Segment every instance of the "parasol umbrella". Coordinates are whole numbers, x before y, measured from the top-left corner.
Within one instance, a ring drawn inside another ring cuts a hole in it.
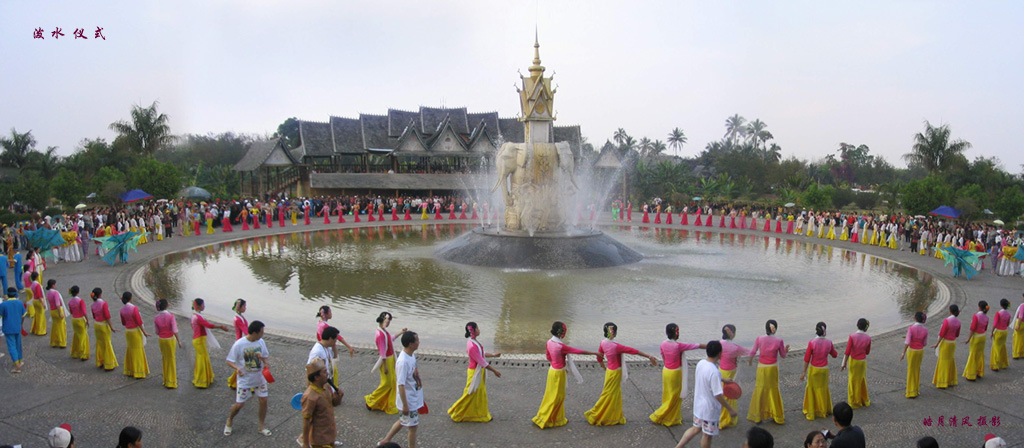
[[[914,218],[919,219],[926,219],[926,216],[922,215],[915,215]]]
[[[929,212],[930,215],[943,217],[951,219],[956,219],[961,215],[961,211],[951,207],[947,206],[941,206]]]
[[[699,201],[703,199],[702,197],[696,196],[698,197],[693,197],[692,200],[697,201]]]
[[[120,195],[120,198],[123,202],[128,203],[148,199],[152,199],[153,196],[139,189],[135,189],[137,190],[132,190]]]
[[[784,204],[784,207],[794,207],[796,204],[792,202],[791,202]]]
[[[994,213],[989,209],[985,209],[984,208],[983,213],[989,215],[993,215]]]
[[[81,210],[86,208],[89,206],[85,205],[87,204],[81,203],[77,205],[76,205],[75,209],[77,210]]]
[[[939,248],[943,255],[946,267],[952,264],[953,275],[958,278],[962,273],[969,280],[979,272],[973,267],[982,258],[987,257],[988,253],[965,250],[955,247]]]
[[[1000,226],[1001,226],[1005,224],[1004,221],[998,219],[993,221],[993,224]]]
[[[136,247],[144,232],[129,231],[121,234],[96,238],[93,239],[103,247],[108,253],[102,258],[113,266],[118,261],[124,263],[128,263],[128,250],[137,251]]]
[[[212,196],[210,192],[202,188],[195,186],[185,187],[179,194],[179,197],[186,199],[197,200],[206,200],[211,199]]]
[[[97,197],[97,193],[93,192],[86,196],[86,198],[91,199],[95,198]]]

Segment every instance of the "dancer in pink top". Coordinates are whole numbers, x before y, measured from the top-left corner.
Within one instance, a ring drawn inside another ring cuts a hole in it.
[[[542,429],[565,425],[567,422],[564,405],[565,396],[566,376],[565,367],[569,367],[578,383],[582,383],[582,378],[569,354],[578,354],[595,355],[600,363],[604,358],[600,353],[582,350],[565,345],[562,341],[567,333],[567,326],[559,320],[553,323],[551,331],[552,337],[546,344],[546,356],[551,364],[548,373],[544,397],[536,415],[531,421]]]
[[[986,342],[986,333],[988,329],[989,319],[987,315],[989,307],[986,301],[983,300],[978,302],[978,310],[973,317],[969,330],[969,337],[963,344],[969,344],[969,356],[962,376],[969,381],[974,381],[978,378],[984,377],[984,353]]]
[[[857,320],[857,331],[849,336],[841,369],[845,370],[849,365],[848,384],[848,404],[854,409],[870,406],[870,401],[866,379],[866,357],[871,351],[871,338],[866,332],[869,326],[869,321],[863,317]]]
[[[1008,368],[1008,354],[1006,346],[1008,330],[1011,318],[1009,310],[1010,302],[1005,297],[999,301],[1001,309],[995,314],[991,333],[992,343],[990,363],[990,367],[992,371]]]
[[[926,316],[924,312],[919,311],[915,313],[915,323],[908,328],[905,340],[905,346],[900,359],[907,357],[906,398],[915,398],[919,395],[920,379],[920,367],[923,356],[923,349],[927,344],[928,330],[924,325],[926,320]]]
[[[775,320],[768,320],[765,325],[766,335],[757,338],[751,351],[751,358],[747,365],[752,365],[754,357],[758,357],[758,364],[755,387],[751,397],[751,403],[748,412],[747,419],[757,423],[770,418],[778,424],[785,424],[783,404],[778,384],[778,371],[777,360],[781,355],[784,359],[789,348],[781,339],[774,336],[778,325]]]
[[[800,378],[801,382],[807,377],[803,407],[803,412],[807,420],[826,417],[832,413],[832,403],[829,386],[829,378],[828,357],[836,358],[838,354],[831,341],[825,337],[827,328],[825,322],[818,322],[815,327],[816,337],[809,341],[804,357],[804,367]]]
[[[937,363],[934,371],[932,383],[939,389],[944,389],[950,386],[956,386],[958,382],[955,359],[955,341],[959,336],[961,327],[961,323],[957,317],[960,312],[959,307],[954,304],[949,307],[949,316],[944,319],[940,328],[938,340],[931,348],[938,348],[937,355]]]
[[[683,399],[688,393],[687,366],[683,358],[685,352],[699,348],[706,348],[705,344],[678,343],[679,333],[679,328],[677,324],[671,323],[666,326],[666,340],[662,342],[660,349],[663,359],[664,366],[662,371],[663,389],[661,406],[649,416],[652,422],[666,426],[672,426],[681,424],[681,407]]]
[[[614,323],[609,322],[604,325],[603,330],[605,338],[600,344],[598,353],[604,355],[608,364],[602,363],[606,368],[604,387],[598,400],[592,408],[584,413],[587,420],[591,425],[604,426],[625,424],[626,420],[622,412],[621,384],[628,379],[628,367],[622,358],[623,354],[633,354],[648,358],[652,366],[657,366],[657,358],[634,348],[622,345],[614,341],[618,330]]]
[[[719,369],[723,380],[731,380],[735,379],[738,372],[738,361],[740,357],[749,356],[750,350],[732,342],[736,334],[736,327],[731,324],[726,324],[722,329],[722,338],[720,342],[722,346],[722,354],[719,363]],[[725,429],[729,427],[736,426],[739,419],[729,413],[727,409],[723,409],[719,421],[719,429]],[[738,409],[738,400],[734,399],[725,398],[726,402],[735,409]]]

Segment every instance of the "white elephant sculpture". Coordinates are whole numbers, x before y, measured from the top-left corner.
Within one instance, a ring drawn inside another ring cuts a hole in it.
[[[501,188],[505,206],[505,222],[504,229],[513,231],[552,232],[564,230],[565,218],[561,201],[565,192],[574,193],[578,188],[574,174],[575,169],[573,155],[567,142],[556,143],[505,143],[498,152],[495,160],[499,178],[491,191]],[[562,185],[562,179],[567,179],[569,185]]]

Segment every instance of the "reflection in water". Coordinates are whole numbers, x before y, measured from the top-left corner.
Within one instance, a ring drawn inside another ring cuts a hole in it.
[[[610,320],[653,348],[663,339],[665,323],[680,323],[683,341],[704,341],[718,337],[720,326],[728,322],[739,326],[737,341],[749,345],[769,318],[780,320],[782,337],[799,338],[815,322],[825,319],[838,339],[853,331],[857,317],[867,317],[877,331],[899,325],[930,304],[938,290],[932,277],[917,270],[869,255],[813,243],[773,238],[683,230],[615,227],[613,237],[646,254],[641,263],[614,268],[573,271],[520,271],[462,266],[434,260],[433,247],[470,229],[464,225],[448,223],[328,230],[258,237],[218,244],[166,256],[151,263],[144,279],[158,298],[168,298],[179,313],[188,314],[190,298],[207,298],[207,315],[229,321],[231,303],[239,297],[248,299],[248,319],[265,321],[271,329],[313,336],[316,307],[327,303],[335,308],[333,324],[351,341],[369,346],[375,324],[372,319],[384,309],[395,314],[395,327],[421,331],[425,347],[461,351],[464,346],[462,326],[470,319],[484,327],[485,344],[507,352],[541,352],[552,321],[561,320],[570,325],[569,343],[594,348],[601,338],[601,324]]]

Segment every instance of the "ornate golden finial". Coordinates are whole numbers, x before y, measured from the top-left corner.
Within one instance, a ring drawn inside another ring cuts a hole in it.
[[[537,29],[535,27],[535,42],[534,46],[535,50],[535,55],[533,61],[533,65],[529,69],[531,76],[537,76],[543,73],[545,69],[541,64],[541,60],[539,54],[539,42]]]

